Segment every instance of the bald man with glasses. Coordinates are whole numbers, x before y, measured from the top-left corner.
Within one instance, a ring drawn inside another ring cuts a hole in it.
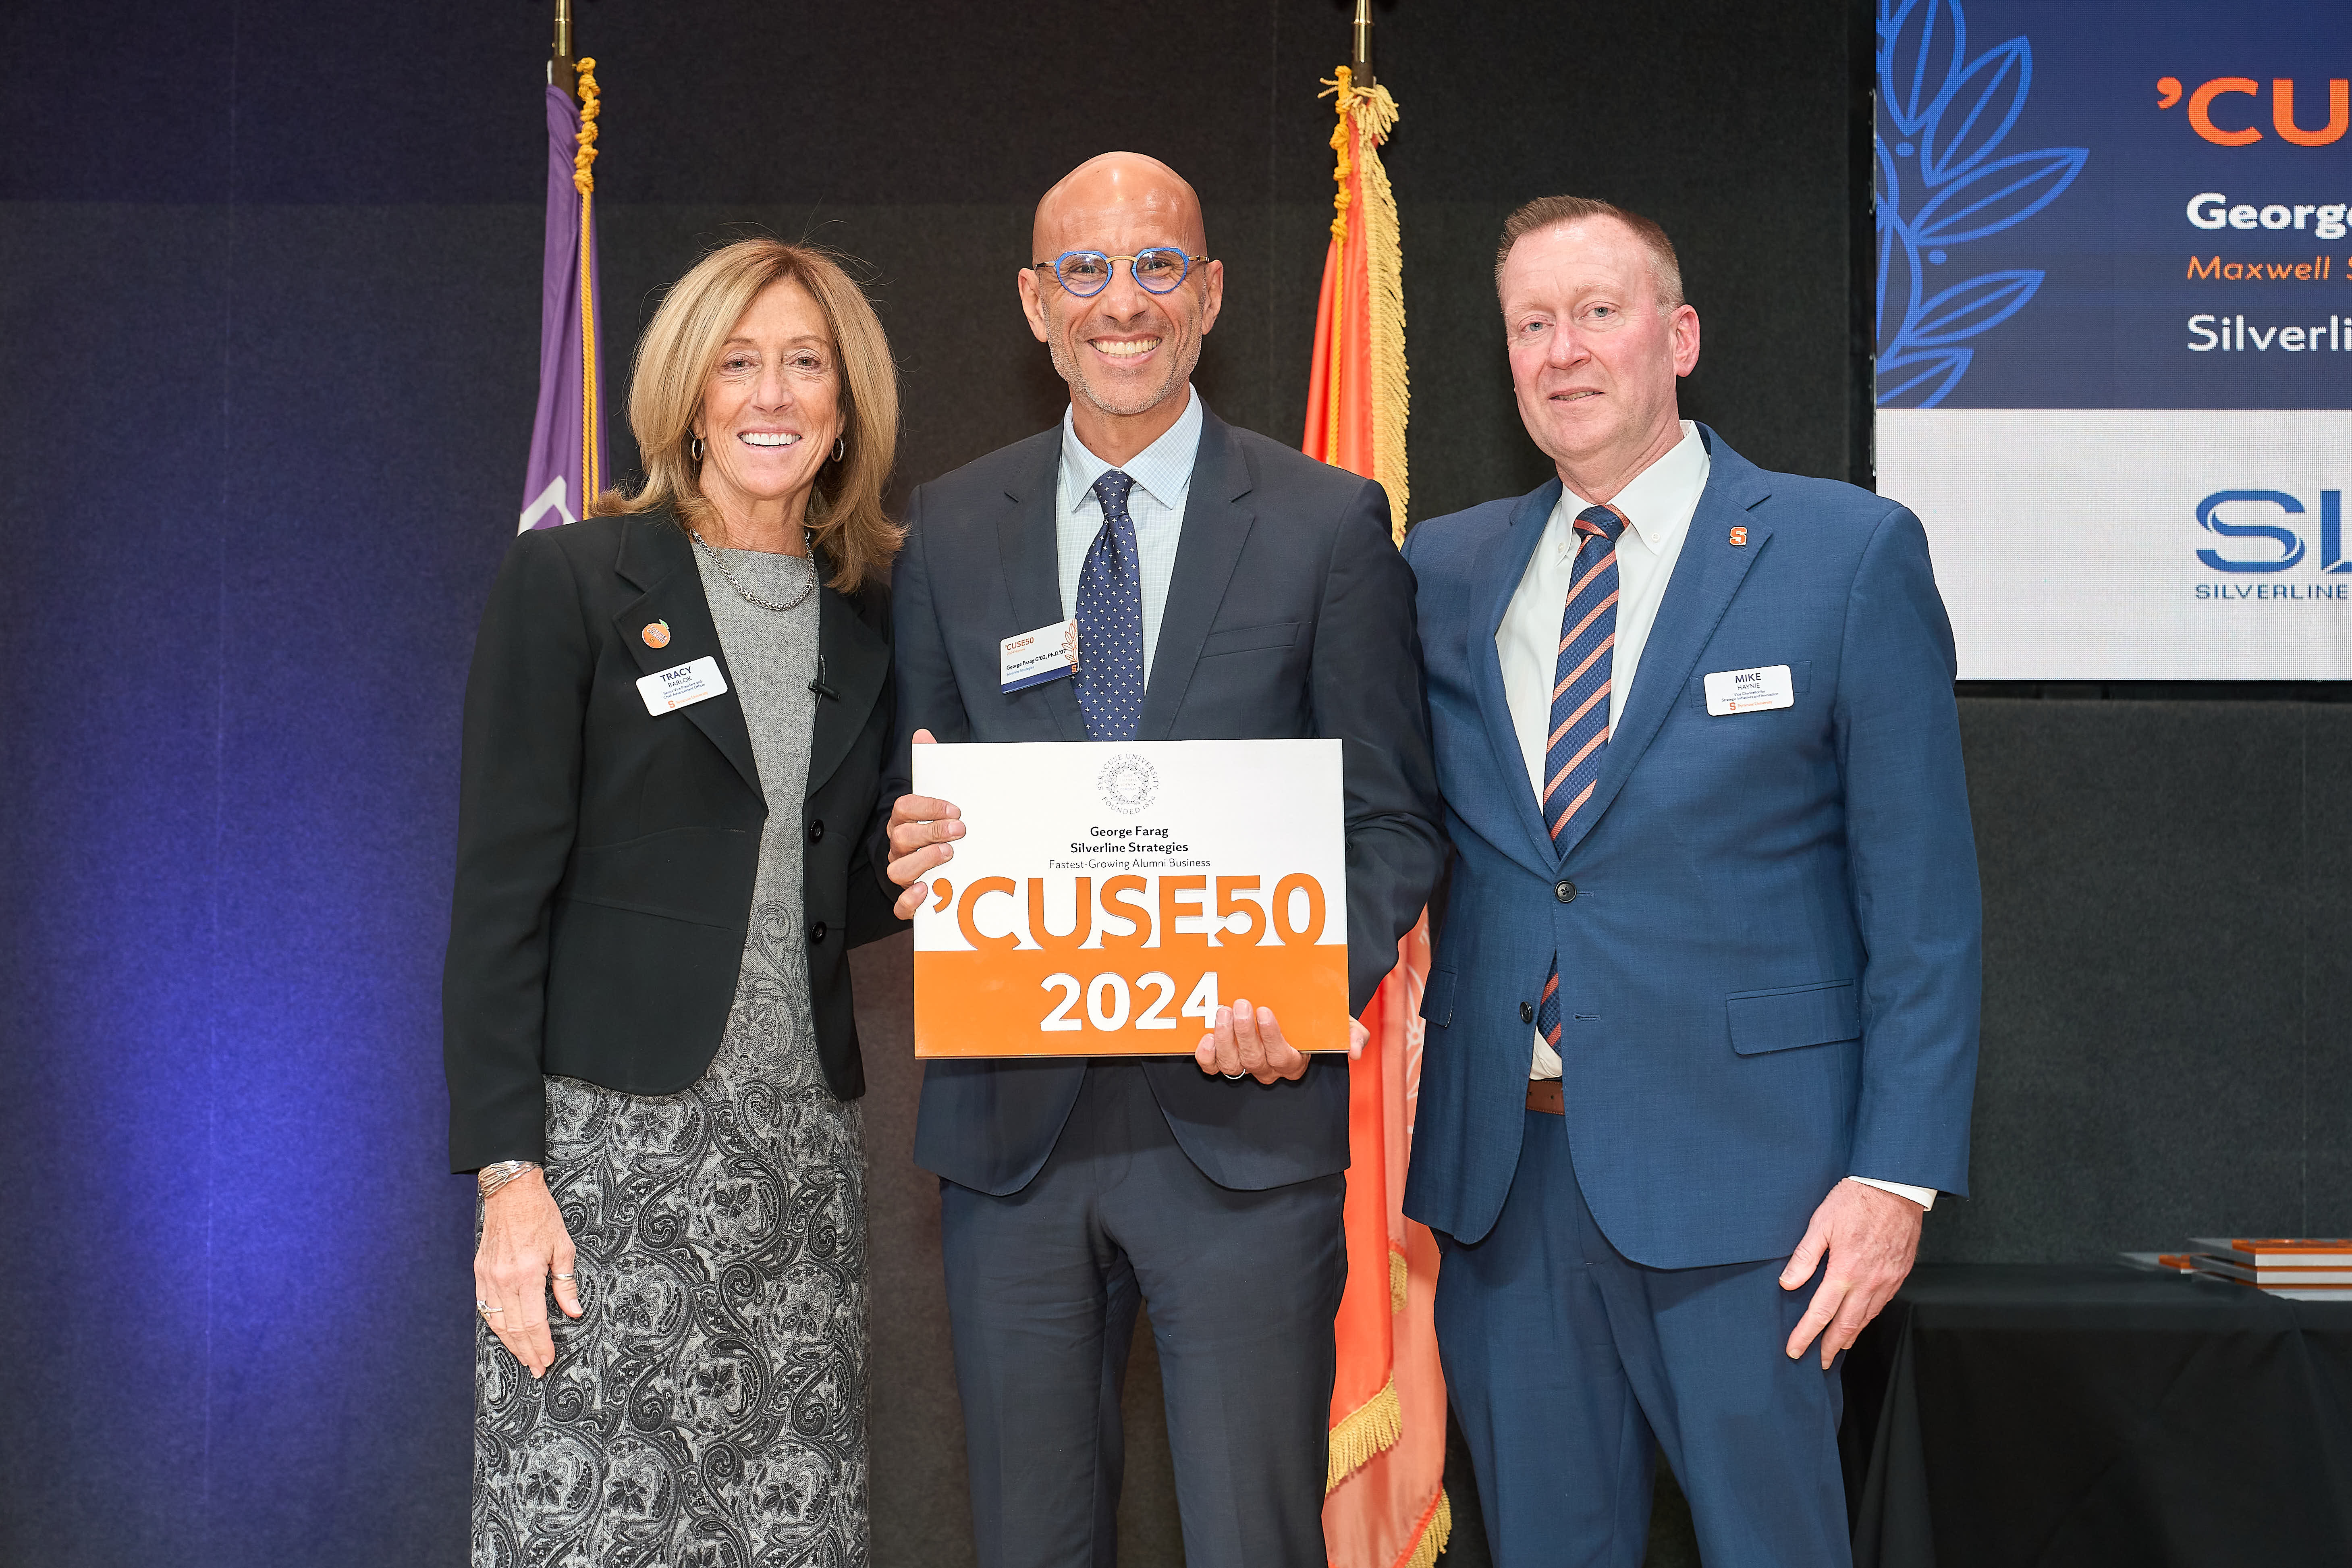
[[[1189,384],[1224,282],[1191,186],[1154,159],[1113,153],[1081,164],[1040,201],[1020,302],[1071,394],[1060,424],[918,489],[894,584],[900,739],[882,853],[909,917],[965,826],[952,803],[909,795],[911,743],[1336,737],[1344,743],[1350,1014],[1367,1005],[1437,879],[1444,858],[1409,571],[1391,544],[1389,502],[1379,486],[1216,418]],[[1137,1310],[1148,1303],[1160,1355],[1187,1561],[1194,1568],[1319,1563],[1335,1317],[1347,1269],[1340,1224],[1348,1154],[1348,1064],[1297,1052],[1274,1012],[1235,998],[1189,1058],[932,1060],[926,1069],[915,1156],[942,1178],[942,1237],[978,1543],[982,1568],[1112,1563],[1122,1458],[1118,1397]],[[1067,619],[1078,622],[1077,675],[1006,692],[1001,684],[1000,641]]]

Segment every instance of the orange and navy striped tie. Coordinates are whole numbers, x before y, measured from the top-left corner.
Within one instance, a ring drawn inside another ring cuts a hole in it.
[[[1563,613],[1540,803],[1545,823],[1555,844],[1594,791],[1609,736],[1619,584],[1615,545],[1628,521],[1612,506],[1596,504],[1578,513],[1573,525],[1580,542]],[[1561,1035],[1557,953],[1538,1009],[1537,1025],[1545,1040],[1556,1052]]]

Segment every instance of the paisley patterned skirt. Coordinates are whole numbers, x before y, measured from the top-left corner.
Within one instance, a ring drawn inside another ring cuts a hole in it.
[[[817,1071],[807,1008],[777,985],[756,995],[747,979],[713,1068],[692,1089],[667,1097],[635,1097],[568,1079],[550,1079],[548,1178],[578,1250],[583,1319],[551,1310],[556,1362],[536,1383],[485,1328],[478,1332],[472,1561],[477,1568],[860,1568],[868,1560],[867,1459],[864,1409],[866,1318],[862,1124],[858,1105],[834,1100]]]

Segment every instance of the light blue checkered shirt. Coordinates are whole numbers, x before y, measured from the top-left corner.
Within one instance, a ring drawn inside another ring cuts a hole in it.
[[[1136,535],[1141,603],[1144,678],[1149,679],[1181,531],[1181,525],[1202,424],[1202,402],[1188,384],[1186,408],[1170,429],[1127,464],[1112,465],[1090,451],[1076,435],[1072,415],[1066,410],[1056,506],[1056,544],[1062,604],[1066,617],[1076,615],[1076,593],[1086,556],[1103,523],[1102,507],[1091,489],[1099,476],[1117,466],[1136,481],[1128,503]]]

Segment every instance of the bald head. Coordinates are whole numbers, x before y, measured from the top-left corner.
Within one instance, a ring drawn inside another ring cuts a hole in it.
[[[1022,305],[1034,334],[1049,348],[1055,369],[1071,388],[1073,426],[1081,441],[1108,462],[1122,463],[1171,426],[1189,403],[1190,378],[1222,304],[1223,264],[1206,256],[1205,225],[1197,196],[1189,183],[1156,159],[1131,153],[1108,153],[1086,161],[1061,180],[1038,202],[1030,259],[1016,274]],[[1074,292],[1056,264],[1072,252],[1100,253],[1076,286],[1092,292]],[[1160,254],[1148,282],[1135,274],[1137,256],[1181,250],[1182,266]]]
[[[1114,151],[1089,159],[1066,174],[1040,199],[1033,225],[1033,255],[1039,259],[1050,258],[1070,249],[1094,247],[1106,229],[1134,229],[1153,231],[1157,242],[1180,244],[1190,255],[1206,254],[1205,228],[1198,198],[1189,183],[1159,160],[1139,153]]]

